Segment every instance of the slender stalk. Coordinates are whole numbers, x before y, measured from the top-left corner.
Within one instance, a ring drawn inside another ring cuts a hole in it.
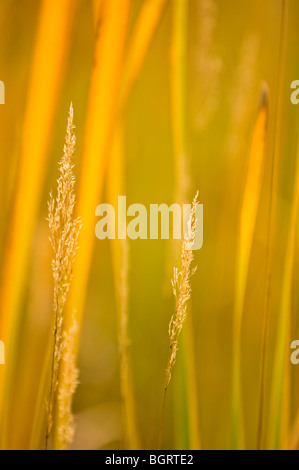
[[[158,446],[158,450],[161,450],[163,434],[164,423],[165,415],[166,404],[167,394],[168,387],[165,386],[164,391],[163,401],[161,418],[159,432]],[[171,346],[170,348],[168,360],[168,364],[169,363],[171,355]]]
[[[55,317],[55,321],[54,336],[52,356],[51,373],[50,383],[49,404],[48,415],[49,415],[53,416],[54,392],[54,371],[55,357],[55,353],[57,349],[57,340],[58,318],[58,303],[56,304]],[[45,442],[45,450],[48,450],[48,447],[52,424],[51,420],[47,419],[47,424]]]
[[[282,117],[283,107],[284,89],[283,85],[284,81],[284,71],[286,48],[287,18],[287,0],[282,0],[280,43],[277,86],[278,86],[278,95],[276,107],[276,117],[274,134],[275,136],[275,142],[272,169],[270,193],[270,201],[267,254],[265,299],[264,308],[264,321],[262,339],[262,356],[259,405],[258,430],[257,437],[257,449],[261,450],[263,446],[264,405],[265,399],[266,368],[268,340],[270,320],[270,307],[272,279],[273,251],[275,225],[277,201],[278,173],[279,163],[279,157],[281,145],[281,137]]]
[[[128,279],[129,271],[129,247],[128,240],[111,240],[112,259],[117,302],[118,316],[118,340],[119,344],[120,378],[121,412],[122,446],[124,449],[136,450],[140,448],[140,440],[136,422],[135,399],[135,395],[132,380],[131,362],[129,344],[130,346],[129,331],[129,283]],[[108,171],[107,180],[107,187],[108,199],[113,206],[117,207],[119,195],[125,194],[124,153],[123,124],[119,123],[115,131]]]

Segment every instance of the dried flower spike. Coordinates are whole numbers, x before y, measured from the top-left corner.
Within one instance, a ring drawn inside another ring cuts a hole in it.
[[[176,299],[176,305],[175,312],[171,319],[169,326],[170,347],[170,351],[166,375],[165,389],[168,388],[171,378],[172,370],[175,363],[178,346],[178,339],[187,315],[187,302],[191,296],[191,287],[190,280],[197,268],[191,268],[191,264],[194,258],[192,248],[195,239],[196,231],[196,207],[198,203],[198,192],[193,200],[191,214],[188,223],[188,229],[183,240],[181,257],[182,263],[181,272],[175,267],[172,281],[173,292]]]
[[[187,232],[184,236],[182,245],[181,262],[181,269],[179,272],[178,268],[174,268],[172,283],[173,292],[176,300],[175,312],[171,319],[169,326],[170,347],[165,381],[164,394],[164,398],[162,414],[160,430],[159,445],[159,449],[161,446],[162,436],[166,397],[168,388],[171,380],[173,368],[175,364],[178,348],[178,340],[187,316],[187,303],[191,296],[191,283],[190,281],[197,268],[192,268],[191,265],[194,258],[192,247],[194,243],[196,234],[196,209],[198,202],[198,191],[193,200],[190,217],[188,223]]]
[[[64,355],[65,339],[65,334],[63,330],[64,314],[64,310],[69,290],[72,277],[72,268],[76,251],[78,247],[77,242],[79,233],[81,226],[80,220],[73,217],[75,204],[75,198],[74,189],[75,179],[73,173],[72,156],[74,152],[76,139],[73,130],[73,107],[71,104],[69,112],[63,158],[59,164],[60,176],[58,182],[57,196],[55,200],[51,193],[48,205],[48,218],[50,233],[50,240],[54,254],[52,261],[52,267],[54,283],[54,312],[55,318],[54,339],[50,391],[49,400],[47,406],[47,423],[46,446],[48,448],[48,441],[53,427],[54,417],[54,411],[60,386],[59,379],[60,363]]]

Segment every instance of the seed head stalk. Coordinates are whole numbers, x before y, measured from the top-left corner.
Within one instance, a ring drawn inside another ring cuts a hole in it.
[[[80,220],[73,218],[75,203],[75,196],[74,191],[75,179],[73,173],[72,156],[74,152],[76,139],[73,130],[73,106],[71,105],[69,113],[63,157],[59,165],[60,175],[58,182],[57,196],[55,200],[51,193],[48,205],[48,218],[50,233],[50,240],[54,254],[52,261],[52,266],[54,285],[54,320],[53,351],[51,371],[50,388],[49,399],[47,405],[47,426],[45,447],[48,448],[49,440],[54,422],[55,405],[59,394],[59,390],[60,386],[59,381],[60,365],[64,352],[65,334],[63,326],[64,318],[64,310],[69,290],[72,277],[72,269],[77,248],[77,241],[81,225]]]
[[[178,348],[178,340],[187,316],[187,303],[191,296],[191,278],[198,267],[193,268],[191,267],[194,257],[192,249],[195,240],[196,232],[196,209],[198,202],[198,192],[193,200],[190,217],[188,223],[187,232],[184,236],[182,245],[181,262],[181,271],[174,267],[174,272],[172,282],[173,293],[176,300],[175,312],[170,321],[169,328],[169,336],[170,340],[169,351],[165,380],[163,404],[160,426],[158,449],[161,449],[164,421],[167,393],[172,376],[173,369],[175,364]]]

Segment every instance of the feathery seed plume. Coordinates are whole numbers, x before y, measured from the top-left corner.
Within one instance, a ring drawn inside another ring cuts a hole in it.
[[[172,281],[173,292],[176,300],[175,312],[172,317],[169,326],[169,331],[170,343],[168,360],[166,372],[162,413],[159,438],[159,449],[161,448],[166,398],[168,388],[171,380],[173,368],[175,364],[178,348],[178,340],[187,316],[187,303],[191,296],[191,285],[190,281],[197,268],[198,267],[191,268],[194,257],[192,249],[195,240],[197,220],[196,219],[196,209],[198,202],[198,191],[193,199],[190,217],[188,222],[187,231],[182,242],[181,265],[181,269],[179,272],[178,268],[174,268],[174,273]]]
[[[69,113],[63,157],[59,165],[60,177],[57,182],[58,186],[56,200],[51,193],[48,205],[48,218],[50,233],[50,240],[54,254],[52,261],[52,267],[54,283],[54,312],[55,316],[54,339],[50,390],[49,400],[47,406],[47,423],[46,446],[48,448],[48,442],[54,422],[54,412],[57,399],[60,378],[59,377],[60,365],[61,361],[64,356],[65,342],[65,334],[63,330],[64,310],[69,290],[72,277],[72,268],[77,248],[77,241],[81,225],[80,219],[73,219],[75,203],[75,197],[74,190],[75,180],[73,172],[72,156],[74,152],[76,139],[73,130],[73,107],[71,103]]]

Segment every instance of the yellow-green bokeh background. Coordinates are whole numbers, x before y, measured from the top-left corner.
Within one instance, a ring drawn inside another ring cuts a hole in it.
[[[249,146],[257,110],[261,82],[267,81],[270,94],[270,112],[265,173],[248,279],[242,335],[242,368],[246,446],[251,449],[256,447],[268,224],[271,165],[274,147],[281,19],[281,0],[215,0],[211,36],[205,44],[200,29],[208,26],[200,8],[201,0],[187,0],[189,8],[187,33],[186,80],[186,101],[187,157],[190,162],[190,197],[199,189],[200,202],[204,204],[204,247],[194,255],[198,270],[192,281],[192,311],[199,410],[198,419],[203,449],[230,448],[230,412],[233,317],[237,226]],[[67,112],[71,100],[74,106],[77,143],[75,158],[75,173],[80,181],[86,115],[92,67],[95,36],[92,1],[79,0],[72,31],[70,52],[53,128],[45,181],[33,238],[29,264],[23,288],[22,307],[22,332],[13,391],[13,407],[10,418],[9,447],[27,447],[49,326],[52,303],[51,254],[47,239],[47,201],[50,190],[55,187],[58,163],[62,153]],[[129,204],[175,203],[175,173],[171,116],[170,65],[173,0],[169,0],[124,111],[125,190]],[[111,256],[111,243],[95,241],[79,355],[80,383],[74,402],[77,427],[74,448],[118,448],[120,444],[120,402],[117,333],[117,308]],[[168,260],[169,241],[130,241],[129,298],[129,328],[134,394],[141,445],[144,449],[156,448],[162,404],[164,378],[168,349],[168,325],[173,308]],[[0,107],[0,194],[2,207],[0,222],[0,260],[4,260],[9,223],[18,182],[18,171],[29,78],[41,0],[0,0],[0,78],[6,84],[6,105]],[[270,340],[268,355],[265,426],[267,432],[272,369],[280,305],[282,278],[292,201],[298,132],[298,108],[290,103],[290,83],[299,77],[298,41],[299,37],[299,6],[297,0],[287,0],[289,8],[285,70],[277,213],[272,285]],[[177,450],[188,445],[178,403],[182,382],[177,366],[168,396],[163,447]],[[291,340],[298,339],[298,248],[296,248],[293,290]],[[291,419],[293,424],[298,408],[299,368],[290,365],[292,377]],[[143,1],[133,0],[128,33],[128,43]],[[207,55],[220,69],[214,73],[201,59],[204,47]],[[109,201],[105,188],[97,203]]]

